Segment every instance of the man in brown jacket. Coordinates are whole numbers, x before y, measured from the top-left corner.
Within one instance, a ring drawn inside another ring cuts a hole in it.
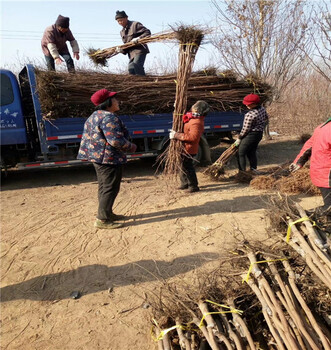
[[[59,15],[55,23],[45,29],[42,39],[41,44],[43,52],[44,53],[48,70],[55,71],[55,63],[58,65],[65,61],[69,72],[75,72],[74,62],[70,54],[67,46],[66,41],[69,41],[73,51],[73,56],[79,61],[79,48],[78,44],[69,28],[69,17],[66,17]]]
[[[136,75],[145,75],[144,65],[146,56],[149,52],[148,46],[146,44],[138,45],[139,39],[152,35],[151,34],[150,30],[143,26],[140,22],[134,21],[129,21],[127,14],[123,11],[116,11],[115,19],[123,28],[120,33],[123,43],[133,42],[136,46],[123,50],[118,49],[118,51],[124,54],[128,54],[129,58],[129,63],[128,68],[129,74]]]

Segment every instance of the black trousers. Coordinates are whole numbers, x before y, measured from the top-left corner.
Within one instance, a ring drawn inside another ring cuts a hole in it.
[[[194,166],[192,157],[194,157],[194,155],[190,155],[190,157],[187,155],[183,155],[182,158],[182,171],[180,175],[180,177],[181,185],[191,187],[193,188],[198,187],[198,182]]]
[[[239,149],[237,155],[238,164],[239,170],[246,171],[246,155],[248,159],[251,169],[256,169],[257,167],[257,157],[256,152],[258,145],[262,138],[264,132],[254,131],[247,134],[242,140],[239,146]]]
[[[98,181],[98,202],[99,200],[98,213],[97,218],[101,220],[111,220],[112,209],[115,200],[119,192],[122,176],[122,165],[102,164],[93,163],[96,173]]]
[[[323,198],[324,203],[323,210],[327,210],[331,208],[331,188],[325,188],[319,187],[320,190]]]

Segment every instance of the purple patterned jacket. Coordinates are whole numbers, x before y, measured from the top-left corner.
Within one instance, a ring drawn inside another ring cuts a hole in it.
[[[128,139],[129,135],[128,131],[119,117],[112,113],[102,110],[97,110],[86,120],[77,159],[86,160],[100,164],[125,164],[127,161],[125,153],[129,151],[133,145]]]

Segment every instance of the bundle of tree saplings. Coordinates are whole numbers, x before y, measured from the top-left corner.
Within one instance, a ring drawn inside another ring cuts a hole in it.
[[[173,113],[177,84],[177,78],[176,74],[152,76],[134,76],[126,74],[116,74],[85,71],[78,71],[74,74],[44,71],[39,69],[36,72],[37,90],[41,105],[41,109],[44,117],[49,118],[87,117],[94,111],[94,106],[89,99],[95,91],[105,88],[111,91],[117,91],[121,102],[119,114],[128,115],[141,114],[150,115],[162,113]],[[269,98],[270,90],[268,86],[257,80],[236,79],[232,72],[224,72],[224,75],[217,73],[215,69],[206,69],[206,70],[193,73],[188,79],[187,96],[187,105],[191,106],[198,100],[205,100],[211,107],[212,111],[241,111],[244,96],[255,91],[259,93],[264,101]]]
[[[302,207],[285,196],[280,195],[270,200],[274,206],[269,210],[272,212],[271,219],[271,223],[280,230],[281,224],[276,222],[282,220],[283,226],[282,231],[287,233],[283,238],[302,258],[319,280],[327,287],[331,290],[331,253],[329,232],[325,230],[313,219],[313,215],[310,217]],[[274,213],[278,211],[281,215]],[[324,216],[320,214],[319,216]]]
[[[198,28],[191,26],[180,26],[176,31],[178,39],[180,44],[179,49],[179,59],[176,83],[176,91],[174,107],[172,129],[178,132],[183,132],[183,123],[182,116],[187,110],[188,83],[191,76],[194,62],[197,53],[204,36],[204,31]],[[159,157],[162,163],[163,158],[165,164],[164,168],[164,173],[168,175],[178,174],[182,170],[182,158],[184,151],[183,142],[175,139],[172,139],[169,146],[164,154],[164,158]]]
[[[117,47],[123,50],[136,46],[136,43],[129,42],[122,45],[117,46],[105,49],[95,49],[91,48],[87,50],[88,55],[93,62],[98,65],[107,66],[107,59],[108,59],[118,54]],[[147,37],[139,39],[139,44],[144,45],[142,44],[147,44],[152,42],[156,42],[174,40],[177,38],[176,31],[170,31],[169,32],[157,33]]]
[[[226,291],[222,282],[220,289],[217,284],[220,271],[216,270],[204,275],[200,275],[195,285],[190,278],[190,284],[184,284],[183,280],[173,283],[164,283],[159,292],[154,291],[148,298],[152,311],[151,319],[152,327],[152,339],[157,343],[158,349],[184,349],[188,350],[207,349],[219,350],[224,349],[245,349],[247,348],[256,349],[255,342],[246,322],[242,315],[243,311],[236,307],[237,299],[228,295],[226,300]],[[246,287],[246,292],[239,291],[237,295],[238,299],[247,293],[248,289]],[[246,296],[246,301],[250,298]],[[245,290],[245,286],[241,289]]]
[[[238,147],[237,147],[233,144],[225,150],[221,155],[214,163],[207,167],[203,174],[208,175],[213,178],[215,179],[219,179],[224,173],[225,172],[224,168],[226,165],[237,152],[238,151]]]
[[[290,249],[282,240],[271,248],[256,242],[252,243],[242,242],[241,247],[232,251],[233,257],[223,256],[219,267],[211,271],[196,272],[196,279],[190,277],[186,283],[184,279],[170,283],[164,282],[159,291],[154,290],[148,297],[151,307],[152,337],[159,349],[204,349],[203,344],[208,344],[207,349],[252,349],[315,350],[330,349],[330,334],[328,330],[327,319],[331,304],[329,296],[330,289],[314,278],[312,272],[298,254]]]
[[[331,349],[330,339],[328,339],[327,329],[318,323],[313,313],[302,296],[296,282],[296,276],[287,257],[279,258],[275,258],[267,254],[257,256],[253,251],[249,251],[247,255],[250,262],[250,266],[247,274],[242,275],[244,280],[254,292],[262,306],[262,312],[271,333],[274,339],[278,349],[298,350],[311,349]],[[265,268],[261,268],[262,264],[266,264]]]

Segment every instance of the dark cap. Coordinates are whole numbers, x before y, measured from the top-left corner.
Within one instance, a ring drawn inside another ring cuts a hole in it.
[[[128,17],[126,13],[124,12],[126,11],[116,11],[115,20],[119,19],[120,18],[126,18]]]
[[[202,100],[199,100],[193,105],[191,109],[195,109],[201,116],[206,116],[208,113],[210,109],[210,107],[208,103]]]
[[[59,15],[55,23],[56,25],[61,27],[64,28],[69,28],[69,19],[70,21],[69,17],[65,17],[61,15]]]

